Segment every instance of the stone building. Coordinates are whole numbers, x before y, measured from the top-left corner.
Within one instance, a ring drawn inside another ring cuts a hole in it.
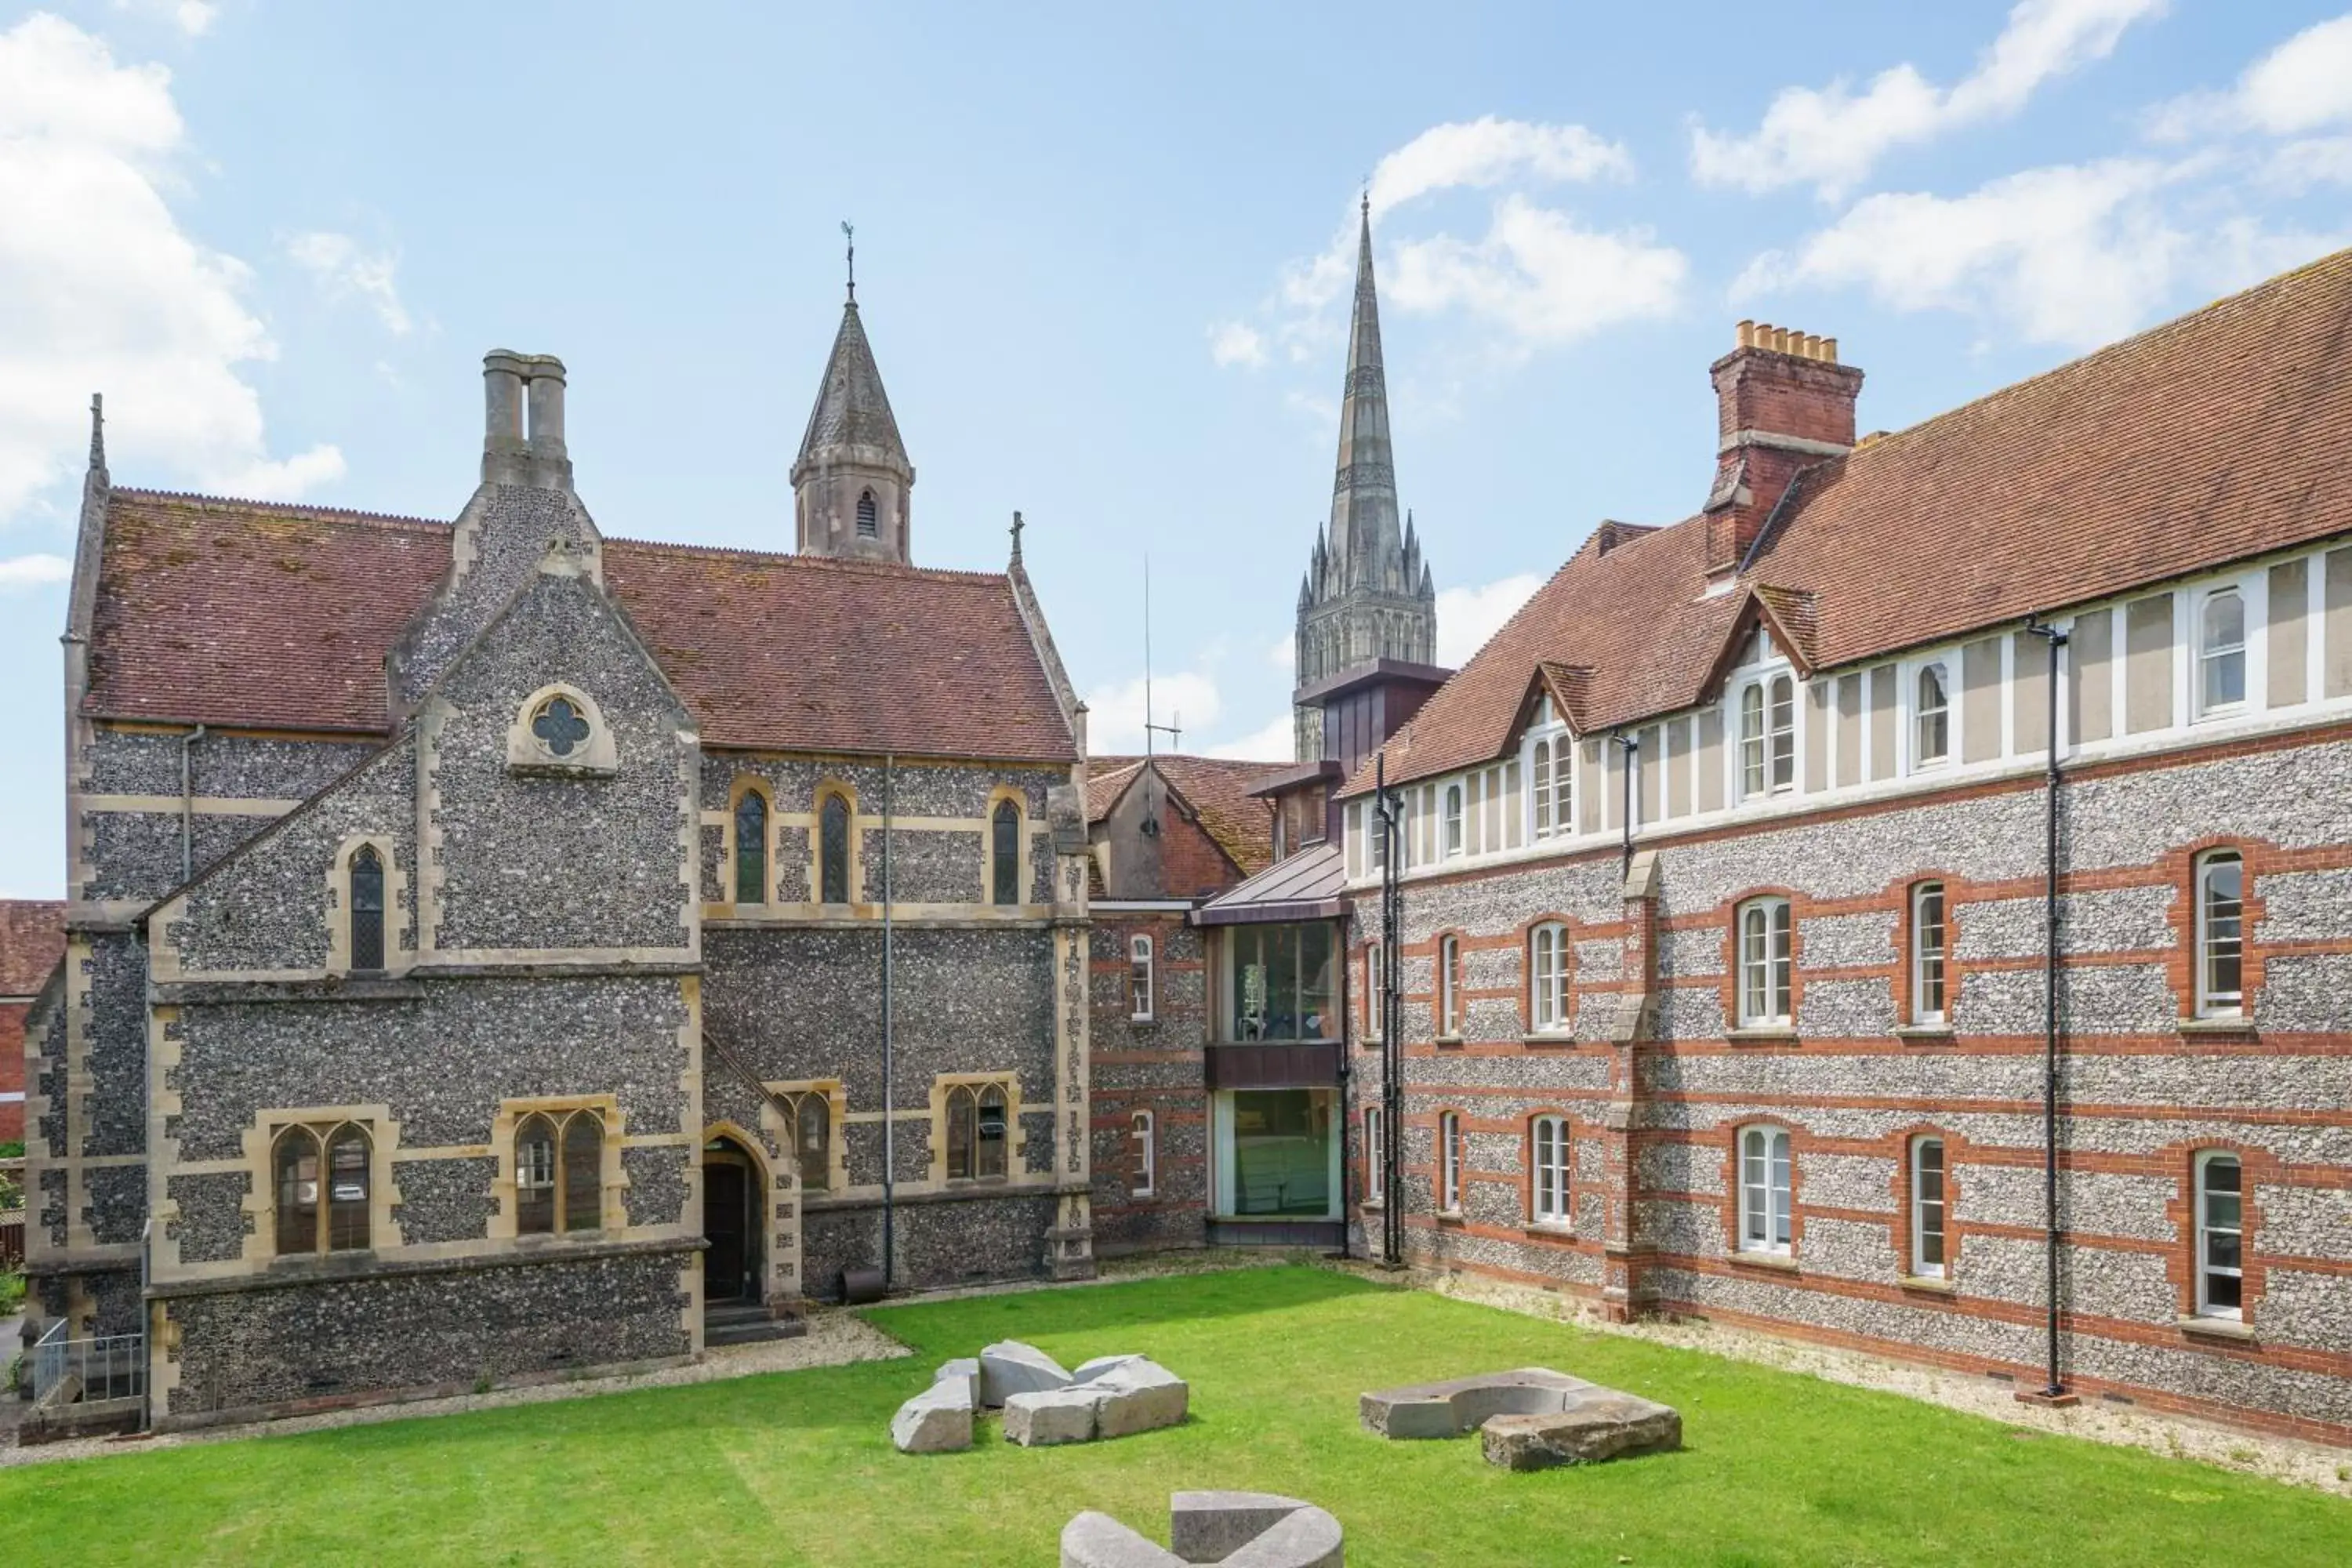
[[[551,357],[488,355],[482,481],[452,523],[113,488],[95,427],[66,640],[69,851],[66,955],[29,1043],[34,1331],[144,1337],[148,1399],[157,1426],[685,1358],[869,1268],[910,1287],[1089,1272],[1084,719],[1019,558],[1002,575],[930,571],[907,564],[908,462],[853,300],[793,470],[800,555],[607,540],[575,492],[563,433],[565,369]]]
[[[1559,1292],[1611,1314],[1686,1313],[1987,1374],[2035,1397],[2095,1397],[2352,1443],[2352,763],[2351,252],[2343,253],[1904,431],[1855,437],[1860,377],[1828,340],[1745,323],[1713,374],[1721,440],[1704,508],[1668,527],[1603,523],[1530,603],[1382,752],[1396,828],[1381,834],[1370,762],[1342,789],[1359,971],[1375,973],[1383,870],[1402,880],[1401,982],[1355,1009],[1357,1144],[1402,1157],[1357,1162],[1357,1218],[1374,1247],[1395,1204],[1411,1262]],[[1402,1124],[1388,1122],[1373,1006],[1399,1024]]]
[[[1206,1243],[1211,1202],[1204,1047],[1210,1037],[1210,1000],[1202,933],[1192,921],[1199,905],[1271,865],[1275,856],[1274,816],[1269,804],[1250,792],[1286,765],[1176,755],[1091,758],[1087,784],[1091,854],[1093,1194],[1094,1242],[1101,1254]]]
[[[41,988],[56,968],[63,948],[64,905],[55,900],[0,900],[0,1143],[20,1142],[25,1139],[24,1044],[28,1016]]]
[[[1435,655],[1435,589],[1409,514],[1401,531],[1373,268],[1367,195],[1362,210],[1333,497],[1328,526],[1318,537],[1300,586],[1296,626],[1296,758],[1304,763],[1324,758],[1326,717],[1345,717],[1351,729],[1383,718],[1379,693],[1359,693],[1354,703],[1336,703],[1330,687],[1336,677],[1382,662],[1431,674]],[[1410,712],[1387,714],[1379,736],[1385,739]]]

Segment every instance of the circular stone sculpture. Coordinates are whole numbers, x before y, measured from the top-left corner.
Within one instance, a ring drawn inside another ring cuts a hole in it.
[[[1171,1550],[1163,1548],[1107,1515],[1088,1510],[1075,1517],[1062,1533],[1060,1563],[1063,1568],[1177,1568],[1189,1564],[1219,1564],[1225,1568],[1344,1568],[1343,1531],[1330,1513],[1297,1499],[1244,1491],[1180,1491],[1171,1497]]]

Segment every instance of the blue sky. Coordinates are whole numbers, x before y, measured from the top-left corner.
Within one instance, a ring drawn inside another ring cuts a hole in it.
[[[299,5],[284,0],[56,0],[41,10],[0,3],[0,894],[53,897],[64,880],[58,642],[89,392],[106,392],[115,479],[449,518],[475,483],[481,353],[494,345],[564,357],[578,486],[606,534],[789,549],[788,470],[839,312],[841,219],[857,223],[861,304],[912,458],[917,559],[943,567],[999,568],[1013,509],[1066,659],[1095,705],[1097,750],[1139,743],[1143,557],[1150,552],[1160,709],[1182,710],[1185,747],[1281,755],[1296,584],[1330,490],[1349,229],[1361,181],[1371,177],[1399,475],[1441,586],[1441,654],[1460,659],[1604,517],[1665,522],[1691,512],[1711,477],[1714,410],[1705,372],[1744,315],[1832,336],[1866,373],[1863,426],[1896,428],[2347,243],[2352,176],[2352,21],[2335,5],[2041,0],[2017,5],[1792,6],[1767,31],[1744,6],[1194,5],[1190,6]]]

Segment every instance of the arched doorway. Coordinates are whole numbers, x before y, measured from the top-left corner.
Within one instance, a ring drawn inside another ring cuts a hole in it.
[[[761,1208],[763,1183],[760,1161],[740,1140],[724,1131],[709,1136],[703,1148],[704,1234],[708,1245],[703,1256],[705,1302],[709,1305],[761,1300],[764,1270],[763,1235]]]

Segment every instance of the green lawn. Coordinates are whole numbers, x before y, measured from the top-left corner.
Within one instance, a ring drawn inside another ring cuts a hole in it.
[[[2268,1565],[2352,1563],[2352,1502],[2142,1453],[2039,1436],[1920,1404],[1300,1268],[1279,1267],[879,1310],[874,1320],[918,1348],[919,1358],[0,1472],[0,1511],[21,1552],[44,1563],[460,1563],[464,1562],[1051,1565],[1061,1523],[1082,1507],[1100,1508],[1165,1540],[1167,1495],[1181,1487],[1236,1487],[1291,1493],[1328,1507],[1345,1523],[1352,1568],[1386,1564],[2185,1563],[2218,1557]],[[1021,1336],[1071,1363],[1097,1353],[1141,1350],[1192,1381],[1193,1418],[1183,1427],[1094,1447],[1024,1450],[995,1437],[966,1454],[911,1458],[891,1451],[885,1426],[897,1403],[926,1384],[935,1361]],[[1361,1389],[1531,1363],[1544,1363],[1679,1405],[1685,1419],[1684,1452],[1581,1469],[1515,1476],[1483,1465],[1475,1441],[1389,1445],[1358,1430],[1354,1405]]]

